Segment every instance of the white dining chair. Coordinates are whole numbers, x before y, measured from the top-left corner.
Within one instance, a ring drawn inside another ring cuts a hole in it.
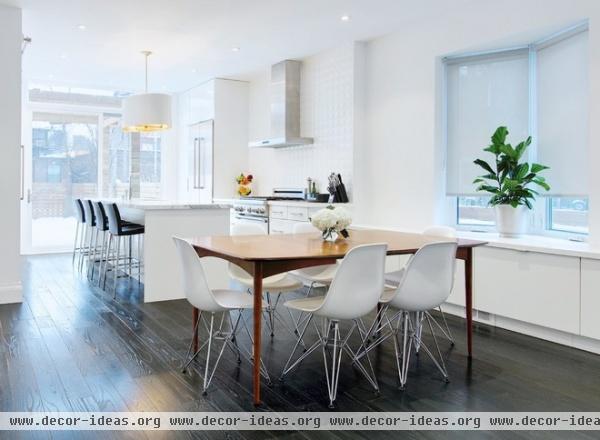
[[[384,321],[389,330],[387,334],[382,336],[356,357],[359,359],[390,336],[393,336],[397,367],[400,384],[400,389],[404,389],[407,381],[407,375],[412,347],[419,346],[428,354],[442,374],[446,382],[450,381],[432,324],[433,319],[429,311],[438,307],[446,301],[451,292],[454,280],[457,242],[440,242],[425,245],[414,254],[408,262],[399,283],[396,288],[386,288],[382,296],[381,303],[383,309],[394,308],[399,310],[390,318],[385,312]],[[423,342],[420,330],[424,322],[428,324],[435,346],[439,360]]]
[[[316,266],[295,270],[290,272],[291,275],[300,279],[303,283],[309,287],[306,296],[310,296],[312,289],[316,286],[326,286],[331,284],[338,266],[337,264],[330,264],[326,265]],[[293,234],[314,234],[316,238],[320,236],[320,231],[310,223],[304,222],[297,222],[293,227]]]
[[[304,296],[309,297],[315,287],[322,287],[330,285],[335,275],[338,264],[328,264],[300,269],[288,272],[294,277],[300,280],[304,286],[309,286]],[[321,232],[309,222],[296,222],[293,227],[292,234],[313,234],[316,238],[320,239]],[[288,307],[288,312],[294,324],[295,332],[298,333],[300,325],[305,317],[303,313],[299,313],[295,318]]]
[[[198,330],[199,324],[202,319],[208,334],[207,339],[190,358],[193,342],[191,342],[184,360],[183,373],[206,345],[206,358],[203,377],[203,394],[205,395],[223,354],[225,346],[229,346],[237,355],[238,365],[243,358],[252,364],[253,354],[239,343],[238,333],[240,320],[251,343],[252,338],[244,317],[243,312],[253,308],[253,298],[244,292],[225,289],[211,289],[208,284],[201,261],[192,246],[186,241],[180,238],[173,237],[181,265],[181,270],[184,292],[189,303],[199,310],[199,315],[194,327],[194,335]],[[223,341],[215,361],[211,371],[210,364],[212,341]],[[270,383],[269,375],[261,360],[260,374]],[[220,322],[215,322],[215,316],[218,312],[222,314]],[[231,311],[238,311],[237,317],[233,320]],[[207,314],[210,318],[208,322],[204,318]],[[223,329],[227,322],[228,329]]]
[[[267,302],[266,311],[268,315],[268,323],[272,338],[275,332],[275,320],[279,321],[281,325],[294,335],[298,336],[298,330],[290,328],[277,310],[281,294],[301,290],[303,285],[299,280],[285,273],[269,276],[263,279],[263,292]],[[253,276],[249,274],[237,265],[230,263],[228,267],[229,276],[235,281],[239,283],[246,288],[249,293],[253,288]],[[231,227],[231,236],[257,235],[266,235],[264,231],[258,225],[250,224],[238,224]],[[275,298],[271,297],[275,294]]]
[[[284,306],[310,315],[307,320],[281,374],[280,381],[308,356],[320,346],[322,350],[329,398],[329,406],[332,408],[337,395],[338,382],[342,353],[346,352],[352,362],[366,378],[376,391],[380,390],[367,352],[366,356],[369,372],[356,355],[357,351],[365,350],[366,335],[359,320],[373,310],[379,301],[384,284],[384,273],[387,244],[372,244],[358,246],[350,250],[339,265],[332,282],[325,296],[304,298],[287,301]],[[309,325],[315,316],[322,318],[322,327],[314,323],[318,338],[312,345],[293,362],[291,362]],[[355,350],[349,346],[349,339],[358,327],[362,344]],[[345,336],[340,336],[340,321],[351,321],[352,325]],[[331,366],[328,361],[328,349],[332,349]]]
[[[434,237],[440,237],[452,239],[456,239],[456,230],[452,227],[441,225],[435,225],[425,228],[422,232],[422,234]],[[442,319],[443,327],[436,319],[432,317],[433,323],[439,328],[442,333],[450,342],[451,346],[455,346],[455,340],[447,322],[446,318],[441,305],[439,305],[438,310]],[[404,272],[404,268],[400,269],[401,270],[386,273],[386,284],[393,286],[397,286],[402,278]],[[416,348],[416,352],[418,355],[419,348],[417,344]],[[422,333],[422,327],[419,327],[418,332]]]

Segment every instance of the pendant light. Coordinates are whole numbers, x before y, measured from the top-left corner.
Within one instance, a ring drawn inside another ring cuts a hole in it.
[[[145,57],[145,93],[126,97],[123,101],[123,112],[122,117],[123,131],[128,132],[149,132],[165,130],[171,128],[171,95],[160,93],[148,93],[148,57],[153,53],[149,51],[143,51],[142,53]]]

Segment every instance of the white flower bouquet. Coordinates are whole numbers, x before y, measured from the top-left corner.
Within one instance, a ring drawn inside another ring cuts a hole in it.
[[[347,210],[341,207],[335,207],[330,205],[325,208],[315,213],[311,218],[311,224],[322,232],[323,239],[327,241],[334,241],[338,238],[338,234],[340,234],[345,238],[349,237],[346,229],[352,222],[351,216]]]

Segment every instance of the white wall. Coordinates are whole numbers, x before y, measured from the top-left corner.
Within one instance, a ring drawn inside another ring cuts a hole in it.
[[[353,43],[315,55],[302,60],[301,81],[301,136],[313,137],[315,141],[313,145],[291,147],[278,149],[262,148],[250,149],[247,172],[254,174],[253,193],[260,195],[269,195],[274,187],[306,187],[306,178],[310,177],[316,180],[319,192],[326,192],[328,175],[333,171],[341,174],[351,197],[353,182],[353,163],[355,83],[354,66],[357,52],[362,46]],[[264,70],[250,78],[249,129],[249,137],[251,141],[270,137],[270,118],[269,95],[270,66],[265,66]]]
[[[21,55],[20,51],[22,38],[21,25],[21,10],[15,8],[0,6],[0,58],[2,62],[0,69],[0,148],[3,157],[0,163],[0,204],[1,208],[0,223],[0,303],[20,302],[22,298],[21,289],[19,245],[19,235],[20,205],[19,201],[20,187],[21,103]]]
[[[419,229],[428,224],[443,221],[444,191],[443,150],[441,146],[440,96],[441,74],[440,57],[447,54],[527,42],[585,19],[590,18],[590,43],[591,121],[599,120],[600,113],[600,2],[589,0],[562,1],[558,0],[508,0],[499,5],[487,1],[473,2],[469,9],[457,9],[453,13],[410,25],[390,35],[370,41],[367,45],[366,76],[366,94],[367,140],[362,146],[369,150],[363,154],[364,163],[355,167],[354,185],[368,188],[369,198],[358,202],[356,209],[364,221],[372,224]],[[600,205],[600,173],[592,173],[590,200],[592,241],[600,242],[600,209],[596,208]],[[600,150],[591,148],[589,164],[600,163]],[[598,144],[600,134],[591,129],[590,145]]]

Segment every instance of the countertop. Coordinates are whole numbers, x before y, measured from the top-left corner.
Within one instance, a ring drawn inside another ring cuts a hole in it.
[[[218,203],[206,204],[189,202],[185,202],[162,200],[117,200],[119,199],[111,200],[104,199],[101,201],[114,202],[121,208],[125,208],[145,210],[174,210],[197,209],[228,209],[232,206],[227,203]]]
[[[486,246],[490,247],[507,249],[525,252],[533,252],[557,255],[560,255],[600,260],[600,246],[584,242],[569,241],[571,240],[535,235],[525,235],[519,238],[506,238],[500,237],[498,233],[492,232],[477,232],[463,231],[457,230],[457,237],[461,238],[484,241],[487,242]],[[402,232],[408,232],[419,233],[422,231],[403,228],[394,228],[374,225],[360,224],[352,224],[351,227],[358,228],[392,230]]]
[[[267,202],[270,206],[286,206],[309,207],[320,208],[325,207],[329,205],[339,206],[352,207],[352,203],[335,203],[331,204],[326,202],[314,202],[303,200],[280,200],[278,201],[272,200]],[[239,198],[224,199],[220,198],[213,199],[214,203],[221,203],[232,204],[239,200],[244,200]]]

